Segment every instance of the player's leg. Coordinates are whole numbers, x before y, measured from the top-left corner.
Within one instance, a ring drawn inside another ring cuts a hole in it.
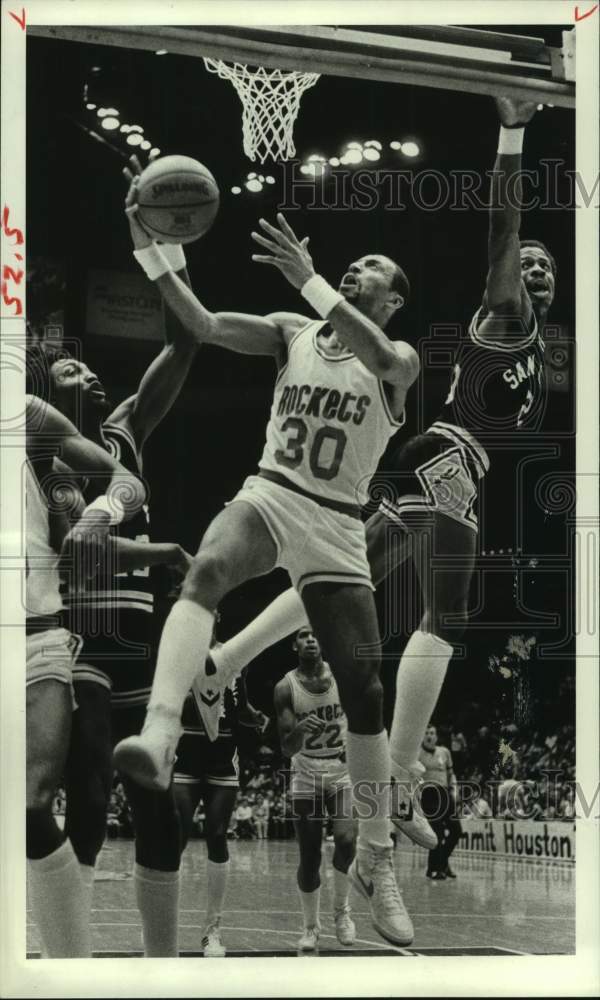
[[[326,798],[327,811],[332,820],[334,847],[332,862],[333,884],[333,906],[336,935],[340,943],[345,946],[353,946],[356,936],[356,929],[351,916],[349,901],[350,882],[348,876],[348,872],[356,852],[356,828],[352,816],[352,798],[350,782],[346,782]]]
[[[88,957],[91,953],[89,914],[85,888],[77,859],[70,842],[59,828],[52,814],[52,805],[57,786],[62,777],[67,754],[72,714],[72,697],[70,685],[52,678],[28,684],[26,704],[26,844],[29,898],[34,920],[38,927],[45,955],[51,958],[68,957]]]
[[[299,851],[299,864],[297,870],[297,883],[303,916],[303,931],[298,943],[299,951],[313,951],[317,949],[321,927],[320,922],[320,889],[321,883],[320,870],[322,854],[322,832],[323,816],[320,798],[315,797],[303,799],[293,798],[294,827]]]
[[[476,532],[469,526],[438,512],[423,514],[405,512],[403,521],[412,538],[413,558],[424,598],[425,611],[420,628],[410,637],[401,659],[397,676],[394,714],[390,735],[390,749],[392,760],[392,774],[401,787],[411,790],[420,769],[417,760],[421,743],[439,696],[453,651],[452,643],[459,640],[466,624],[469,592],[476,550]],[[433,846],[423,841],[417,841],[427,848]],[[401,811],[399,826],[403,824]]]
[[[448,794],[447,808],[443,819],[444,825],[444,835],[440,845],[442,858],[443,871],[447,878],[457,878],[449,864],[449,860],[455,848],[462,833],[462,826],[457,814],[457,806],[454,797],[450,794]]]
[[[387,939],[399,944],[410,944],[413,937],[412,923],[404,907],[395,881],[390,834],[390,782],[391,766],[387,734],[383,726],[383,690],[379,676],[380,656],[380,637],[372,591],[364,584],[322,582],[304,585],[302,595],[309,619],[336,679],[343,708],[348,720],[347,758],[359,823],[359,840],[357,857],[351,868],[352,883],[369,902],[375,928]]]
[[[206,906],[205,928],[202,940],[204,957],[223,957],[227,954],[221,938],[220,925],[230,870],[230,863],[227,834],[235,805],[239,785],[219,785],[206,781],[203,786],[202,793],[205,812],[205,833],[208,857],[207,865]]]
[[[91,912],[95,864],[106,835],[106,819],[113,777],[109,686],[91,681],[73,681],[77,709],[73,712],[70,744],[65,773],[66,806],[65,819],[65,832],[72,844],[80,864],[81,873],[87,891],[89,907]]]
[[[169,613],[161,637],[154,680],[143,735],[123,741],[116,750],[115,762],[119,768],[149,787],[162,788],[169,786],[176,745],[181,732],[180,719],[183,702],[200,668],[204,664],[212,636],[215,607],[225,595],[245,581],[268,572],[276,565],[278,550],[262,516],[248,502],[238,501],[232,503],[214,519],[204,536],[198,552],[184,582],[181,596]],[[204,719],[207,726],[218,726],[218,719],[210,717]]]
[[[210,658],[229,683],[250,663],[268,648],[299,629],[306,621],[306,612],[301,598],[295,589],[291,588],[281,594],[238,634],[210,653]],[[412,537],[406,532],[396,532],[392,544],[390,543],[389,518],[377,511],[366,523],[367,554],[373,581],[376,585],[410,556]]]
[[[176,807],[179,819],[180,847],[182,855],[188,843],[193,829],[193,818],[201,797],[201,781],[191,778],[185,779],[174,776],[173,789]]]
[[[445,814],[446,800],[443,787],[433,783],[425,783],[421,795],[421,807],[424,815],[428,820],[437,837],[437,843],[435,847],[429,850],[426,875],[438,879],[444,878],[443,842],[445,835]]]
[[[172,784],[166,791],[156,791],[142,787],[125,775],[121,776],[131,811],[135,836],[135,856],[133,877],[136,900],[142,923],[144,953],[146,957],[178,957],[178,940],[181,837],[178,813]],[[113,710],[113,731],[116,739],[139,730],[143,717],[143,707],[129,707]]]

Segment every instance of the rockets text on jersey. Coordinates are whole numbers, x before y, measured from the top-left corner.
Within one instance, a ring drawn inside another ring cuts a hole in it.
[[[346,352],[336,357],[329,356],[322,348],[318,335],[327,325],[321,321],[309,321],[289,343],[287,363],[277,377],[264,451],[259,465],[261,469],[283,476],[293,484],[314,496],[340,503],[360,505],[366,502],[368,485],[389,439],[404,422],[404,414],[396,421],[390,410],[383,383],[366,368],[353,353]]]
[[[329,685],[326,691],[321,693],[314,693],[308,690],[302,682],[300,673],[296,668],[285,675],[291,688],[292,706],[296,718],[300,721],[311,713],[327,723],[322,732],[306,734],[301,752],[303,757],[322,758],[338,758],[345,750],[347,727],[347,721],[341,705],[339,693],[335,679],[329,670]]]

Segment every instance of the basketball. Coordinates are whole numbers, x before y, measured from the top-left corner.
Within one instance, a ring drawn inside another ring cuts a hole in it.
[[[154,161],[140,175],[138,189],[139,221],[153,238],[168,243],[189,243],[199,238],[209,230],[213,223],[219,208],[219,190],[213,175],[204,165],[190,157],[179,155],[170,155]]]

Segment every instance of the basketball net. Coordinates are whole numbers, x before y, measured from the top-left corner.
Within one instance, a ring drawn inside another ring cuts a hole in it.
[[[239,95],[243,107],[242,124],[244,152],[250,160],[264,162],[270,157],[275,160],[287,160],[294,156],[296,151],[293,139],[293,129],[299,111],[301,98],[305,90],[315,85],[320,74],[266,69],[262,66],[254,69],[239,63],[230,64],[223,61],[205,57],[204,62],[206,69],[231,82]]]

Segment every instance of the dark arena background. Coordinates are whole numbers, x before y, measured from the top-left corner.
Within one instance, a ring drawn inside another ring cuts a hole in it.
[[[221,209],[211,232],[185,248],[193,288],[207,308],[259,313],[301,309],[299,297],[277,270],[253,263],[251,234],[261,216],[271,220],[281,205],[298,236],[308,235],[315,268],[335,285],[351,260],[368,252],[388,253],[404,267],[411,284],[411,300],[395,321],[394,335],[412,342],[421,355],[422,375],[408,397],[406,427],[391,441],[390,450],[435,417],[448,391],[453,346],[481,301],[487,270],[488,190],[499,127],[492,97],[326,75],[304,95],[295,131],[296,163],[250,163],[242,149],[240,102],[230,84],[205,71],[201,58],[30,36],[27,43],[27,310],[32,338],[61,339],[99,375],[115,403],[135,392],[142,374],[161,346],[160,297],[134,264],[123,206],[126,187],[121,171],[134,151],[144,165],[150,148],[192,156],[210,167],[221,189]],[[521,236],[544,241],[557,261],[556,296],[546,334],[549,395],[543,427],[534,434],[497,442],[484,486],[482,526],[468,632],[450,667],[436,714],[440,743],[452,749],[458,782],[477,782],[491,811],[488,818],[463,812],[463,836],[455,856],[457,883],[430,883],[424,877],[424,853],[398,842],[397,871],[416,929],[415,946],[406,950],[384,947],[358,906],[359,954],[488,954],[574,951],[575,607],[574,591],[575,337],[574,113],[546,106],[527,127],[522,166],[539,174],[524,191],[539,204],[523,213]],[[275,376],[272,361],[202,347],[182,394],[145,449],[153,541],[176,541],[195,553],[206,526],[258,466]],[[223,927],[229,954],[292,954],[300,920],[294,893],[296,852],[283,804],[285,766],[273,720],[273,686],[295,663],[290,639],[264,653],[248,673],[250,700],[272,719],[262,737],[251,736],[243,750],[242,795],[253,802],[259,790],[270,795],[269,840],[232,842],[233,869]],[[116,783],[111,833],[101,859],[94,914],[94,945],[97,954],[140,954],[140,937],[129,878],[132,851],[127,806]],[[383,675],[389,724],[398,658],[420,615],[418,588],[410,570],[396,572],[376,594],[384,642]],[[199,954],[205,852],[199,814],[197,833],[184,858],[182,953]],[[279,571],[236,590],[222,605],[221,639],[236,633],[288,585],[284,572]],[[500,29],[561,45],[561,27],[530,25]],[[528,782],[519,813],[498,792],[502,781]],[[157,571],[156,586],[164,616],[172,599],[173,581]],[[117,127],[104,129],[98,109],[116,111]],[[326,927],[321,953],[337,953],[334,934]],[[385,490],[385,457],[372,491]],[[39,947],[32,925],[29,946],[33,955]],[[334,178],[349,175],[345,189]],[[123,133],[121,122],[139,126]]]

